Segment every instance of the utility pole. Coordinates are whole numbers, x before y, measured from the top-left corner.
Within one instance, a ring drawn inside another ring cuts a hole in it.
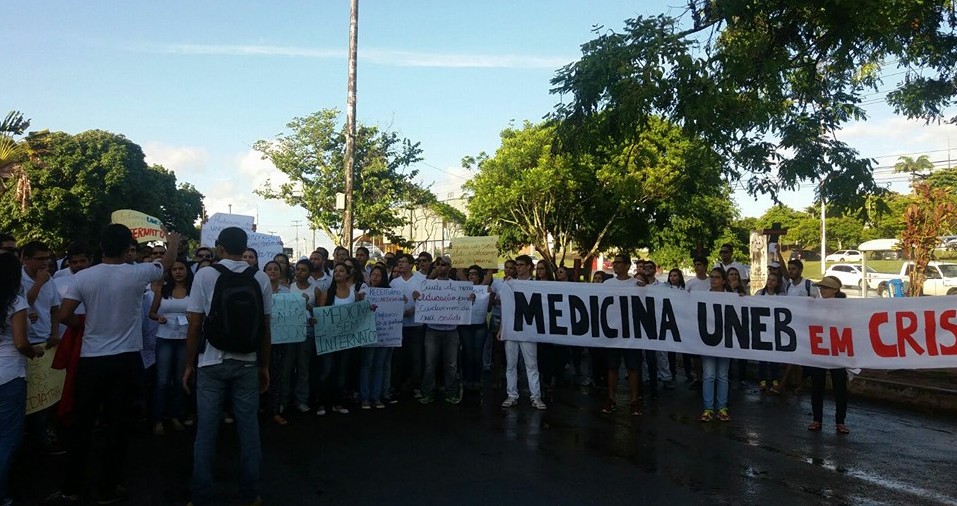
[[[350,0],[350,23],[347,98],[346,126],[345,161],[345,208],[343,216],[343,231],[342,246],[348,249],[351,255],[353,240],[353,183],[356,128],[356,81],[358,14],[358,0]]]

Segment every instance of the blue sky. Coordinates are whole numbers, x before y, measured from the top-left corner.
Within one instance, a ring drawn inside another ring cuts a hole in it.
[[[208,211],[258,215],[261,231],[274,231],[298,251],[312,248],[311,232],[301,227],[297,246],[292,220],[304,220],[304,212],[251,194],[267,178],[282,179],[251,147],[256,140],[273,138],[291,118],[329,107],[345,108],[348,34],[348,0],[274,3],[178,1],[122,4],[102,2],[19,2],[5,5],[5,26],[0,30],[1,64],[6,71],[0,101],[0,112],[16,109],[33,119],[33,127],[74,133],[95,128],[121,133],[144,147],[148,160],[174,170],[181,181],[193,182],[206,196]],[[463,156],[496,150],[499,132],[511,122],[536,121],[548,113],[560,98],[548,93],[554,70],[578,57],[580,45],[592,38],[592,25],[620,28],[625,18],[669,11],[668,3],[601,0],[532,2],[390,1],[362,1],[359,30],[358,117],[361,122],[387,127],[423,145],[425,160],[416,167],[441,198],[458,193],[468,174],[458,166]],[[872,120],[848,127],[841,136],[881,165],[892,165],[899,154],[932,152],[934,162],[949,157],[957,160],[957,128],[925,125],[892,117],[880,103],[872,108]],[[739,192],[735,196],[744,216],[757,216],[771,204],[768,198],[755,199]],[[812,199],[810,190],[782,195],[793,207],[805,207]]]

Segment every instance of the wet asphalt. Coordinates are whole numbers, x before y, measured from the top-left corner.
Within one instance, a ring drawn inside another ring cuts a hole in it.
[[[502,390],[488,385],[483,392],[468,394],[459,406],[437,402],[425,407],[407,397],[383,410],[353,410],[349,415],[290,414],[290,424],[282,427],[263,420],[263,498],[267,505],[376,504],[521,504],[536,505],[637,504],[957,504],[957,421],[866,402],[851,397],[848,418],[849,435],[835,434],[832,401],[826,399],[824,430],[816,433],[805,430],[810,418],[810,394],[775,396],[760,393],[757,388],[731,390],[731,422],[699,423],[700,395],[679,379],[676,390],[662,391],[659,400],[645,399],[645,416],[633,417],[624,408],[613,414],[600,414],[602,395],[576,386],[558,387],[548,398],[548,411],[534,410],[525,395],[517,408],[501,409]],[[131,505],[184,505],[188,499],[192,432],[169,433],[164,437],[153,437],[144,421],[132,441],[127,480]],[[18,504],[32,504],[55,488],[57,473],[64,472],[62,457],[30,455],[15,473]],[[237,504],[238,449],[232,425],[221,431],[217,470],[217,492],[222,504]],[[619,406],[626,406],[626,388],[619,388]]]

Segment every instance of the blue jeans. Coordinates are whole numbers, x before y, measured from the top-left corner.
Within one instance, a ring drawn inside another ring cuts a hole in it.
[[[7,497],[7,481],[14,454],[22,440],[25,415],[26,395],[26,380],[22,378],[16,378],[0,386],[0,501]]]
[[[160,421],[170,418],[182,419],[184,414],[183,408],[185,393],[182,387],[182,379],[185,367],[186,340],[157,338],[155,347],[156,361],[156,380],[153,411],[153,421]]]
[[[385,362],[390,348],[382,347],[362,347],[361,352],[360,374],[359,378],[360,396],[361,402],[375,402],[380,401],[382,394]]]
[[[702,391],[704,407],[705,410],[718,410],[727,408],[728,399],[730,358],[726,358],[702,356]],[[715,406],[715,395],[717,398],[717,406]]]
[[[260,480],[261,451],[258,418],[259,396],[258,365],[254,362],[226,360],[222,363],[198,368],[197,376],[197,405],[198,413],[197,430],[194,448],[194,462],[192,482],[192,502],[197,505],[207,504],[212,501],[213,489],[213,462],[216,452],[216,442],[226,396],[230,393],[240,446],[240,500],[244,503],[252,503],[260,494]]]

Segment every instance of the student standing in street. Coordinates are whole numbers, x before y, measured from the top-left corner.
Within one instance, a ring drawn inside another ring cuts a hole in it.
[[[144,288],[148,283],[161,280],[165,270],[172,266],[181,236],[174,232],[168,233],[169,247],[160,262],[127,264],[128,251],[134,236],[125,225],[111,224],[101,234],[102,263],[76,273],[57,314],[57,320],[77,328],[80,324],[73,311],[82,303],[86,309],[83,342],[75,375],[74,418],[69,445],[67,465],[62,488],[47,499],[48,504],[79,504],[87,480],[88,460],[93,442],[93,433],[97,418],[104,422],[106,430],[102,431],[102,461],[97,483],[99,504],[110,504],[125,500],[127,493],[120,483],[127,456],[127,440],[132,427],[130,409],[142,380],[143,364],[140,353],[143,346],[142,323]]]
[[[208,504],[213,500],[213,462],[224,402],[229,394],[236,423],[240,449],[240,498],[243,504],[261,504],[260,491],[261,452],[258,419],[259,395],[269,388],[270,343],[269,320],[272,304],[272,288],[267,275],[242,260],[248,238],[246,232],[236,227],[228,227],[222,230],[216,242],[217,256],[222,259],[216,265],[197,271],[188,302],[189,330],[187,344],[187,364],[182,384],[187,390],[198,357],[198,366],[195,371],[198,418],[193,463],[192,504],[198,506]]]

